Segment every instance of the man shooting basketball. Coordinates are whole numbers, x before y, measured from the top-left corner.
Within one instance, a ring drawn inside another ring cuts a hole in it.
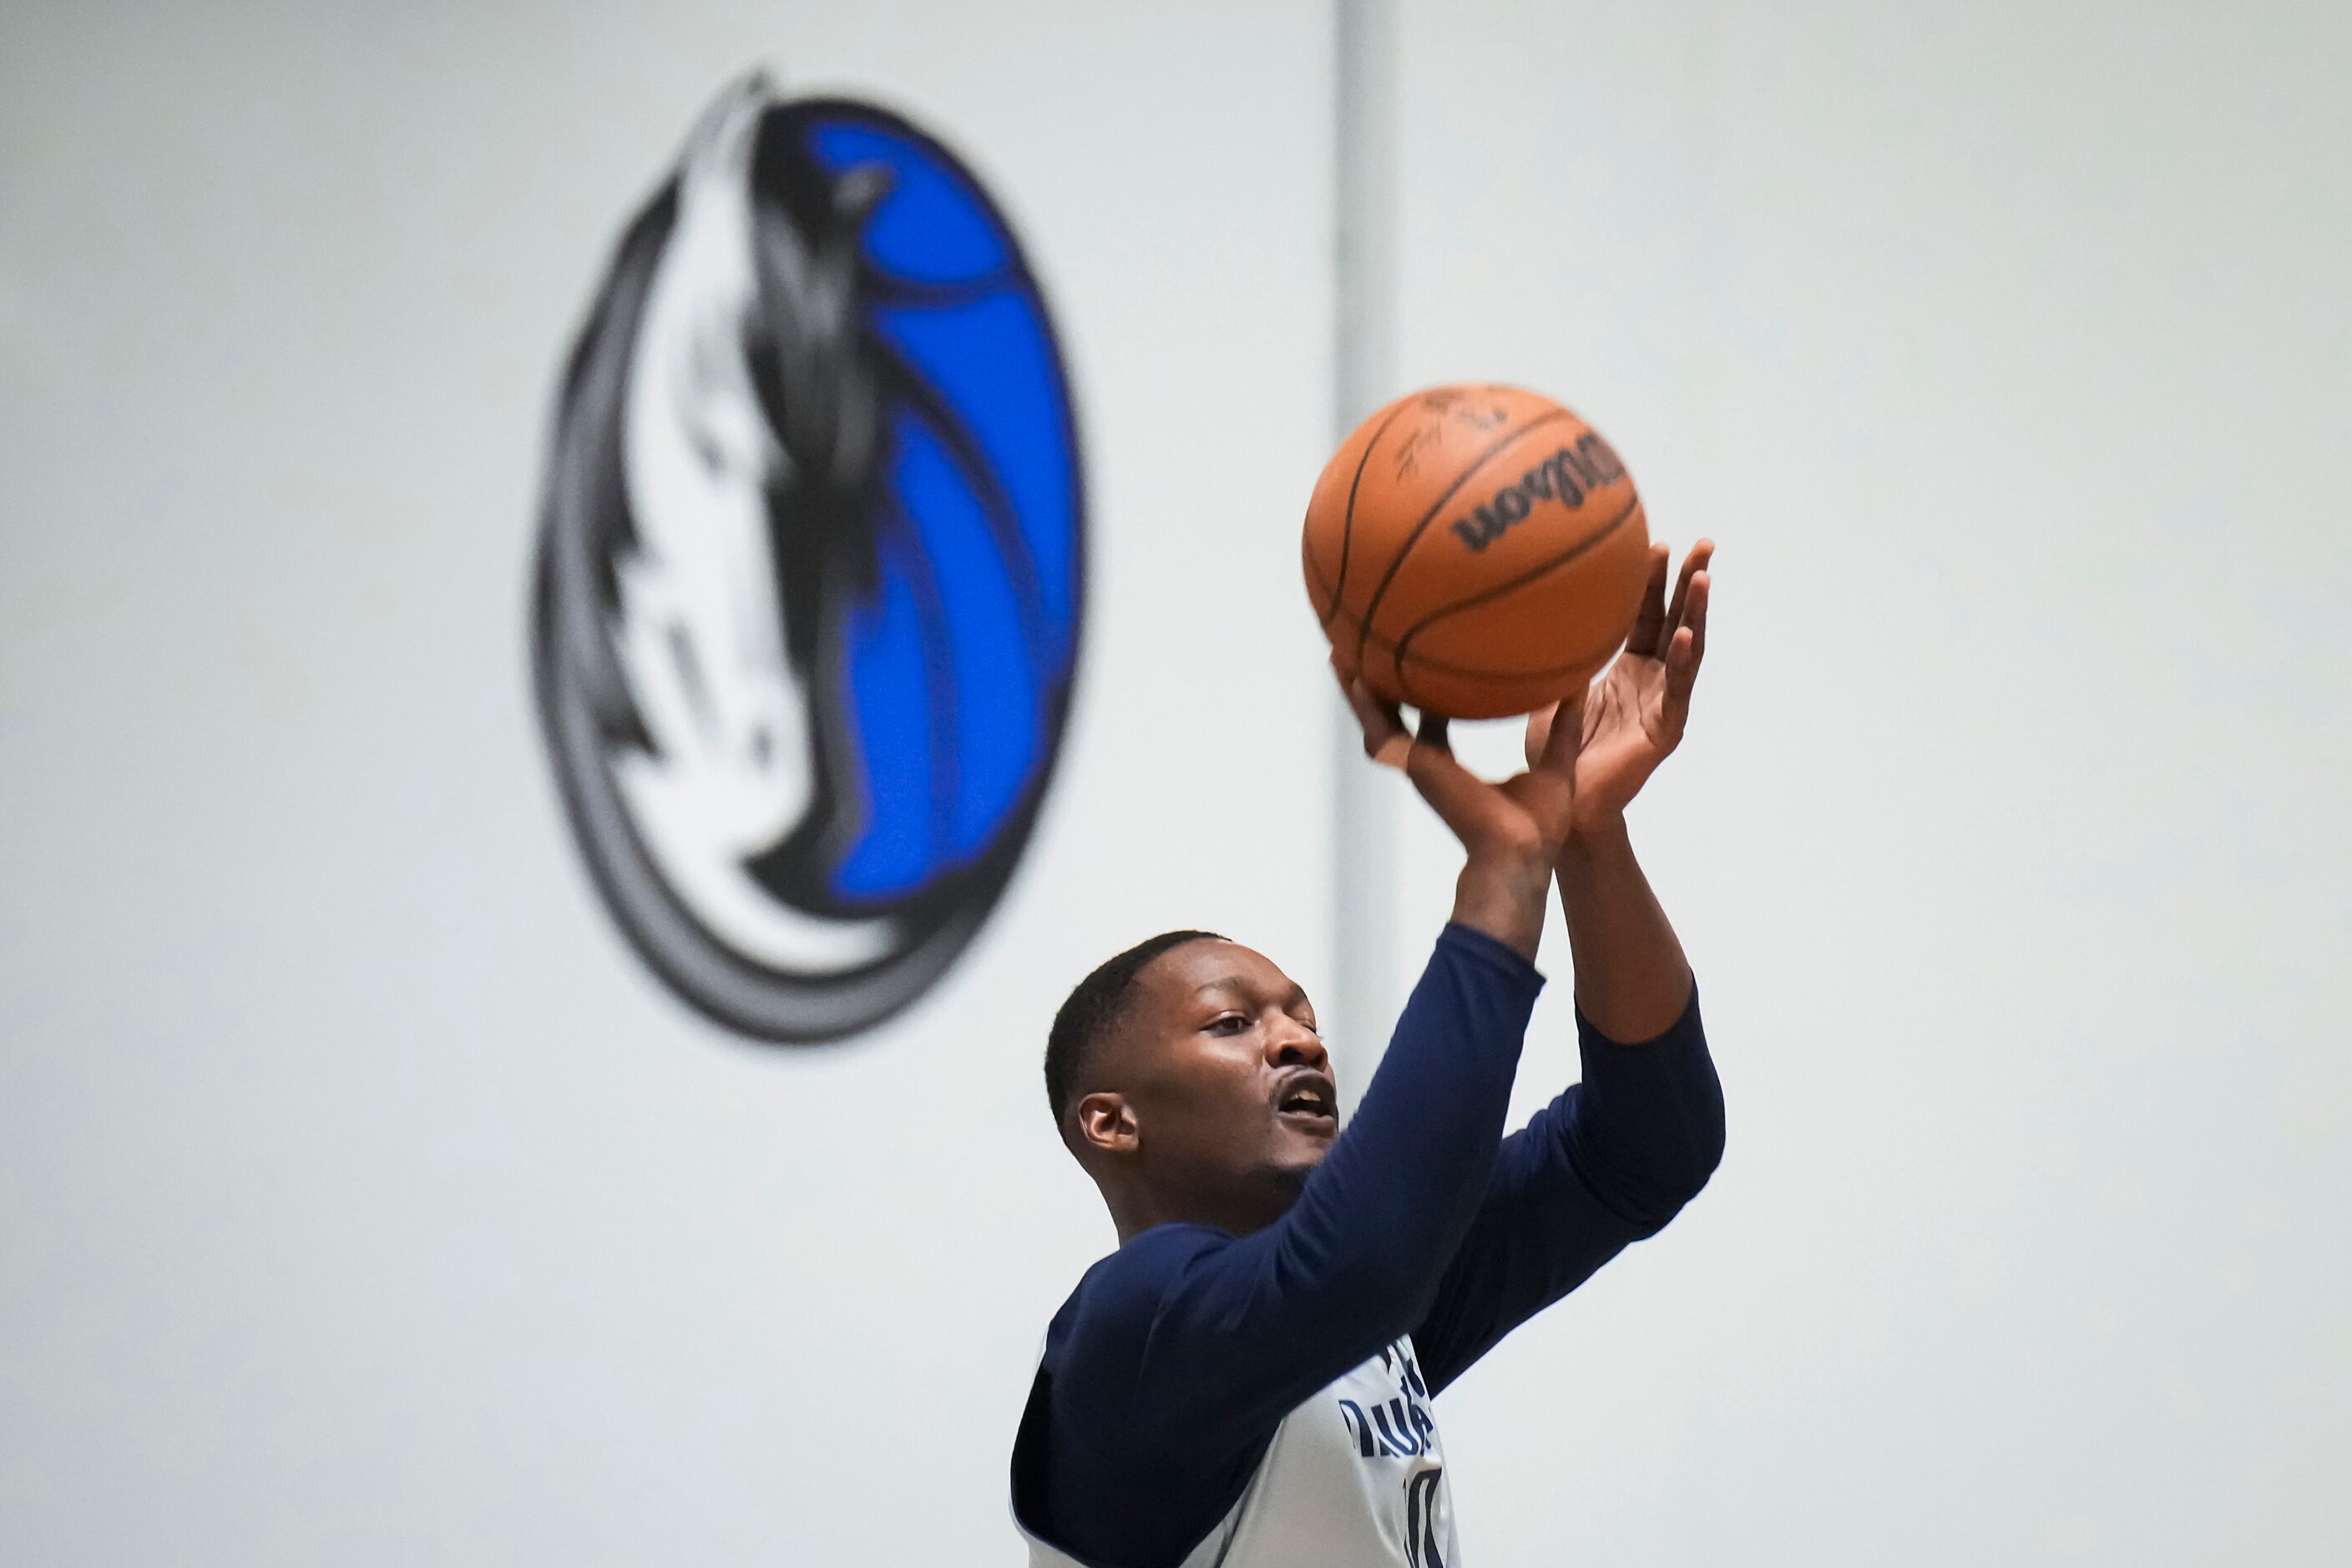
[[[1722,1152],[1722,1105],[1685,954],[1633,854],[1622,812],[1681,737],[1704,646],[1710,545],[1692,551],[1668,605],[1663,546],[1626,650],[1581,699],[1528,721],[1528,772],[1492,785],[1460,767],[1435,717],[1413,736],[1359,683],[1348,688],[1370,756],[1400,764],[1466,852],[1452,916],[1351,1122],[1339,1131],[1336,1089],[1307,995],[1265,957],[1205,931],[1170,931],[1109,960],[1077,986],[1055,1019],[1046,1058],[1047,1089],[1066,1143],[1099,1186],[1121,1238],[1055,1316],[1013,1457],[1013,1507],[1037,1563],[1123,1568],[1445,1568],[1455,1562],[1454,1524],[1431,1399],[1517,1326],[1567,1294],[1625,1246],[1658,1231],[1706,1183]],[[1570,938],[1583,1078],[1508,1139],[1501,1131],[1524,1032],[1542,978],[1533,967],[1549,889],[1557,884]]]

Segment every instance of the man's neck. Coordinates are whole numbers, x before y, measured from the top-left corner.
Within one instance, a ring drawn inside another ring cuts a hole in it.
[[[1172,1223],[1202,1226],[1239,1237],[1250,1235],[1276,1222],[1296,1200],[1307,1173],[1301,1171],[1294,1181],[1284,1175],[1266,1183],[1212,1191],[1169,1192],[1146,1188],[1116,1194],[1104,1192],[1122,1246],[1145,1231]]]

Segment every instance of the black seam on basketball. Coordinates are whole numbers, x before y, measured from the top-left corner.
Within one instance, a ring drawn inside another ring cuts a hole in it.
[[[1413,653],[1411,664],[1454,678],[1497,685],[1561,677],[1580,669],[1591,668],[1614,652],[1622,638],[1612,640],[1595,654],[1553,667],[1519,670],[1499,670],[1460,665],[1423,653]],[[1404,661],[1399,661],[1400,683],[1403,680]]]
[[[1595,657],[1604,657],[1625,640],[1621,637],[1603,646],[1600,655],[1573,659],[1559,665],[1531,669],[1499,670],[1460,664],[1419,651],[1412,654],[1412,662],[1448,675],[1496,683],[1548,678],[1565,674],[1592,663]],[[1368,646],[1379,647],[1394,659],[1397,650],[1389,640],[1375,634],[1368,639]]]
[[[1408,399],[1401,399],[1391,406],[1360,457],[1358,467],[1351,479],[1348,500],[1343,516],[1342,549],[1336,580],[1332,585],[1332,608],[1321,616],[1321,625],[1328,630],[1332,617],[1339,612],[1349,563],[1352,534],[1352,518],[1362,475],[1373,451],[1389,426],[1402,411]]]
[[[1641,509],[1640,498],[1634,494],[1611,521],[1549,559],[1501,584],[1433,611],[1408,629],[1395,641],[1394,655],[1401,668],[1409,653],[1411,641],[1432,624],[1461,611],[1511,593],[1576,560],[1612,536]],[[1424,659],[1441,668],[1442,661]],[[1548,672],[1529,672],[1531,677]]]
[[[1302,561],[1307,574],[1310,581],[1310,608],[1314,589],[1318,588],[1333,595],[1333,609],[1321,615],[1320,618],[1327,631],[1330,621],[1339,609],[1336,595],[1316,564],[1311,550],[1302,549]]]
[[[1394,673],[1401,701],[1424,713],[1431,710],[1413,689],[1411,680],[1402,661],[1392,661],[1391,667]]]
[[[1360,617],[1358,658],[1360,665],[1362,647],[1381,603],[1413,547],[1460,489],[1491,460],[1524,437],[1547,425],[1569,417],[1565,409],[1553,408],[1514,430],[1506,433],[1456,476],[1452,484],[1439,496],[1392,557],[1387,570]]]

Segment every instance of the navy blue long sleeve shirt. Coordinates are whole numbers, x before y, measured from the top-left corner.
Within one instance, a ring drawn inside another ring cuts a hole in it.
[[[1432,1393],[1443,1388],[1520,1322],[1567,1294],[1627,1244],[1656,1232],[1702,1187],[1721,1155],[1722,1102],[1694,998],[1665,1036],[1637,1046],[1609,1041],[1578,1016],[1583,1077],[1508,1139],[1500,1136],[1526,1027],[1543,979],[1523,956],[1485,934],[1455,924],[1443,933],[1356,1114],[1281,1221],[1245,1237],[1198,1225],[1167,1224],[1139,1234],[1090,1269],[1053,1321],[1014,1458],[1014,1509],[1031,1531],[1082,1559],[1129,1568],[1172,1566],[1238,1500],[1281,1421],[1297,1405],[1408,1332]]]

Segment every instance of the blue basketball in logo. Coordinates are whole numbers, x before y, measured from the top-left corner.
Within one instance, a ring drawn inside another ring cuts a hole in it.
[[[845,900],[900,898],[985,855],[1000,839],[1040,777],[1053,743],[1076,647],[1080,571],[1076,458],[1064,378],[1038,292],[1002,222],[963,171],[918,133],[848,106],[824,106],[813,113],[809,139],[822,163],[837,172],[879,163],[899,176],[866,233],[865,256],[872,272],[866,320],[908,380],[884,402],[887,508],[876,591],[850,616],[845,696],[861,731],[870,819],[835,871],[835,891]]]
[[[1084,502],[1071,397],[1045,302],[1010,228],[970,171],[938,142],[887,110],[847,100],[781,100],[756,77],[730,89],[701,120],[677,170],[630,226],[574,351],[560,397],[541,537],[533,644],[541,715],[569,814],[605,901],[654,969],[693,1005],[734,1027],[776,1041],[835,1038],[868,1026],[920,994],[976,931],[1015,864],[1053,770],[1069,700],[1084,600]]]

